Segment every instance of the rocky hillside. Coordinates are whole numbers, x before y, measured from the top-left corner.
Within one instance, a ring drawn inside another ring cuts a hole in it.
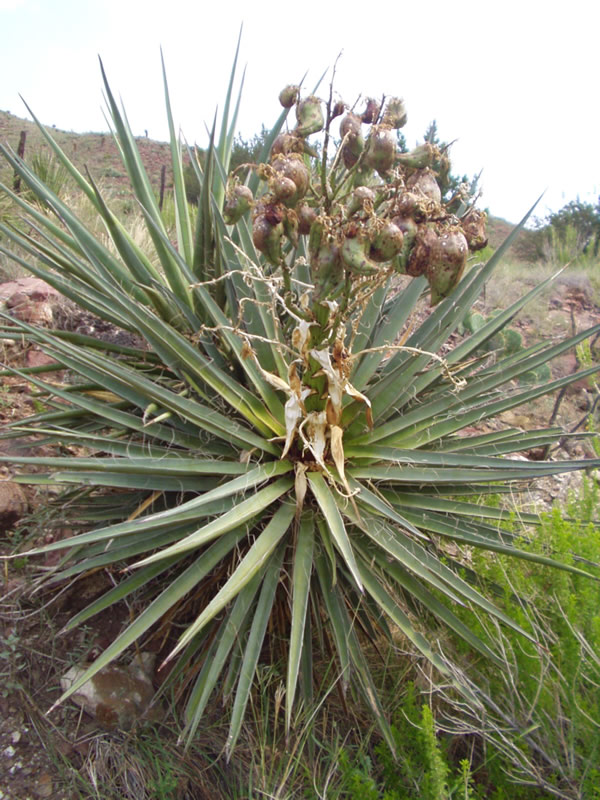
[[[112,135],[107,133],[91,133],[79,134],[48,127],[49,131],[66,154],[81,171],[88,170],[95,181],[118,192],[127,190],[129,182]],[[49,154],[50,150],[36,124],[0,110],[0,142],[17,151],[22,130],[26,133],[25,152],[25,160],[30,162],[35,155]],[[166,187],[172,186],[169,144],[138,136],[136,141],[144,164],[153,186],[159,192],[162,167],[166,167]],[[12,186],[12,176],[3,162],[0,166],[0,176],[3,182]]]
[[[47,128],[66,154],[81,171],[87,170],[100,185],[119,193],[127,194],[129,183],[116,146],[111,134],[103,133],[87,133],[81,134],[63,131],[53,126]],[[34,123],[0,110],[0,143],[7,144],[16,151],[22,130],[26,132],[25,160],[29,162],[38,154],[49,154],[50,150],[38,128]],[[136,141],[144,164],[157,193],[160,189],[161,171],[165,166],[165,184],[167,189],[173,185],[171,176],[169,143],[155,141],[146,137],[138,137]],[[492,216],[489,221],[490,244],[494,249],[503,241],[515,225],[511,222]],[[534,249],[531,241],[533,232],[523,231],[517,244],[511,249],[512,258],[530,260]],[[6,166],[0,161],[0,179],[11,187],[13,178]]]

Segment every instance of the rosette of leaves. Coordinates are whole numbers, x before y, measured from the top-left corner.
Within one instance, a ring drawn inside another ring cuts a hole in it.
[[[590,461],[529,462],[509,457],[515,452],[555,443],[564,434],[558,429],[463,434],[463,430],[596,371],[596,366],[564,378],[515,390],[516,381],[597,331],[596,327],[559,344],[524,348],[485,367],[473,355],[542,290],[537,288],[439,355],[470,310],[514,234],[489,262],[463,274],[469,242],[479,246],[482,216],[454,198],[453,211],[442,205],[434,186],[443,156],[429,145],[399,156],[388,134],[407,117],[397,98],[380,108],[374,103],[349,123],[342,103],[289,90],[260,164],[251,165],[245,185],[227,172],[235,129],[234,64],[219,132],[213,131],[202,170],[191,154],[201,189],[197,207],[186,202],[182,153],[165,88],[171,142],[176,232],[166,228],[130,128],[105,79],[106,96],[122,158],[153,245],[142,251],[110,208],[92,176],[81,174],[41,125],[40,131],[104,225],[101,239],[6,146],[1,153],[49,213],[2,187],[22,212],[27,224],[1,231],[16,247],[1,251],[86,310],[143,339],[144,345],[124,347],[68,331],[35,328],[4,316],[2,335],[35,343],[78,379],[67,384],[36,377],[35,369],[21,370],[45,397],[48,409],[12,427],[58,447],[58,455],[19,459],[37,470],[19,481],[64,485],[59,524],[73,527],[71,538],[43,545],[35,553],[60,550],[64,557],[44,579],[50,588],[100,569],[109,571],[115,585],[69,621],[69,630],[123,600],[139,604],[132,621],[57,702],[63,701],[103,667],[137,645],[157,650],[167,678],[185,693],[186,734],[192,737],[209,703],[222,697],[230,709],[229,753],[237,741],[259,662],[271,658],[285,683],[286,726],[292,727],[297,702],[309,707],[314,699],[313,663],[333,652],[342,689],[360,692],[392,749],[394,744],[366,653],[366,644],[403,634],[408,647],[452,682],[452,669],[434,645],[440,624],[502,667],[495,642],[482,640],[453,613],[454,603],[466,604],[512,628],[521,629],[462,572],[461,547],[480,548],[576,570],[520,548],[515,534],[501,527],[510,514],[480,498],[525,487],[535,478],[596,465]],[[438,304],[418,326],[410,323],[419,301],[427,293]],[[480,220],[477,237],[460,225],[467,213]],[[343,115],[341,138],[334,149],[332,119]],[[322,130],[321,154],[307,140]],[[537,525],[537,515],[520,514],[523,525]],[[398,292],[397,272],[412,276]],[[296,121],[284,132],[285,119],[296,108]]]

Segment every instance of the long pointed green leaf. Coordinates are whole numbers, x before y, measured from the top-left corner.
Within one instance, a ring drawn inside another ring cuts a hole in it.
[[[357,587],[362,591],[362,586],[351,543],[344,526],[343,520],[334,496],[320,473],[308,471],[307,475],[309,484],[322,512],[333,539],[351,573],[355,579]]]
[[[268,562],[262,587],[257,604],[241,666],[226,745],[226,751],[229,759],[234,748],[240,733],[244,715],[249,699],[252,683],[256,670],[268,623],[271,617],[274,600],[279,581],[285,549],[285,545],[281,544]]]
[[[236,643],[241,645],[242,626],[249,617],[254,598],[260,586],[266,568],[266,564],[239,593],[232,609],[220,625],[218,644],[205,660],[204,664],[192,692],[186,708],[186,719],[187,723],[184,734],[188,741],[194,735],[207,704],[219,677],[223,670],[229,653]]]
[[[133,567],[141,567],[154,562],[198,547],[232,529],[240,524],[243,524],[264,511],[293,486],[293,479],[283,477],[279,479],[270,485],[260,490],[252,497],[243,501],[230,511],[213,521],[202,527],[197,531],[176,544],[137,563]]]
[[[263,531],[258,535],[253,544],[223,587],[219,590],[197,618],[186,630],[177,643],[177,647],[173,652],[177,652],[188,644],[191,639],[213,618],[238,595],[242,588],[255,576],[265,563],[269,561],[275,549],[286,533],[294,516],[294,505],[283,503],[275,513]]]
[[[231,550],[244,534],[245,530],[239,529],[231,531],[203,553],[154,600],[111,644],[94,662],[61,696],[54,705],[55,707],[74,694],[78,689],[123,652],[176,604],[180,598],[193,589],[214,566]]]
[[[292,588],[292,606],[286,690],[286,732],[290,730],[293,705],[302,658],[311,582],[316,522],[312,513],[306,512],[301,517],[298,529],[291,584]]]

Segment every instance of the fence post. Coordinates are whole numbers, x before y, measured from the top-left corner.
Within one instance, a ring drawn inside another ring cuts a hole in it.
[[[20,137],[18,146],[17,150],[17,154],[18,158],[22,160],[24,158],[25,148],[27,133],[24,129],[20,133]],[[18,173],[15,170],[13,184],[13,189],[16,194],[20,193],[21,183],[21,179]]]
[[[161,168],[160,186],[159,201],[159,210],[163,211],[162,210],[163,206],[165,189],[166,177],[166,165],[163,164]]]

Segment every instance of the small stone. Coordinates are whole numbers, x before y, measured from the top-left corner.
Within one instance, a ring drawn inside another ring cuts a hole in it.
[[[150,676],[154,661],[154,654],[144,653],[127,667],[110,665],[104,668],[78,689],[71,699],[88,713],[92,715],[101,726],[108,729],[128,730],[142,723],[158,719],[162,712],[158,707],[151,707],[155,691]],[[61,679],[61,689],[66,690],[85,673],[85,668],[74,666]]]
[[[21,739],[22,735],[20,731],[14,731],[11,735],[11,741],[13,744],[17,744]]]
[[[48,773],[44,773],[39,776],[37,785],[34,790],[37,796],[42,798],[53,797],[53,789],[52,776]]]
[[[53,315],[52,306],[47,301],[35,301],[23,293],[19,292],[9,298],[6,304],[10,310],[13,317],[26,323],[34,325],[48,325],[52,323],[53,319]]]
[[[27,367],[31,367],[50,366],[59,363],[51,356],[38,349],[31,348],[27,352],[25,358]]]
[[[12,758],[15,754],[16,750],[12,746],[11,744],[4,749],[3,754],[5,756],[9,758]]]
[[[2,481],[0,484],[0,533],[4,533],[10,530],[27,511],[27,502],[26,497],[20,485],[12,481]]]

